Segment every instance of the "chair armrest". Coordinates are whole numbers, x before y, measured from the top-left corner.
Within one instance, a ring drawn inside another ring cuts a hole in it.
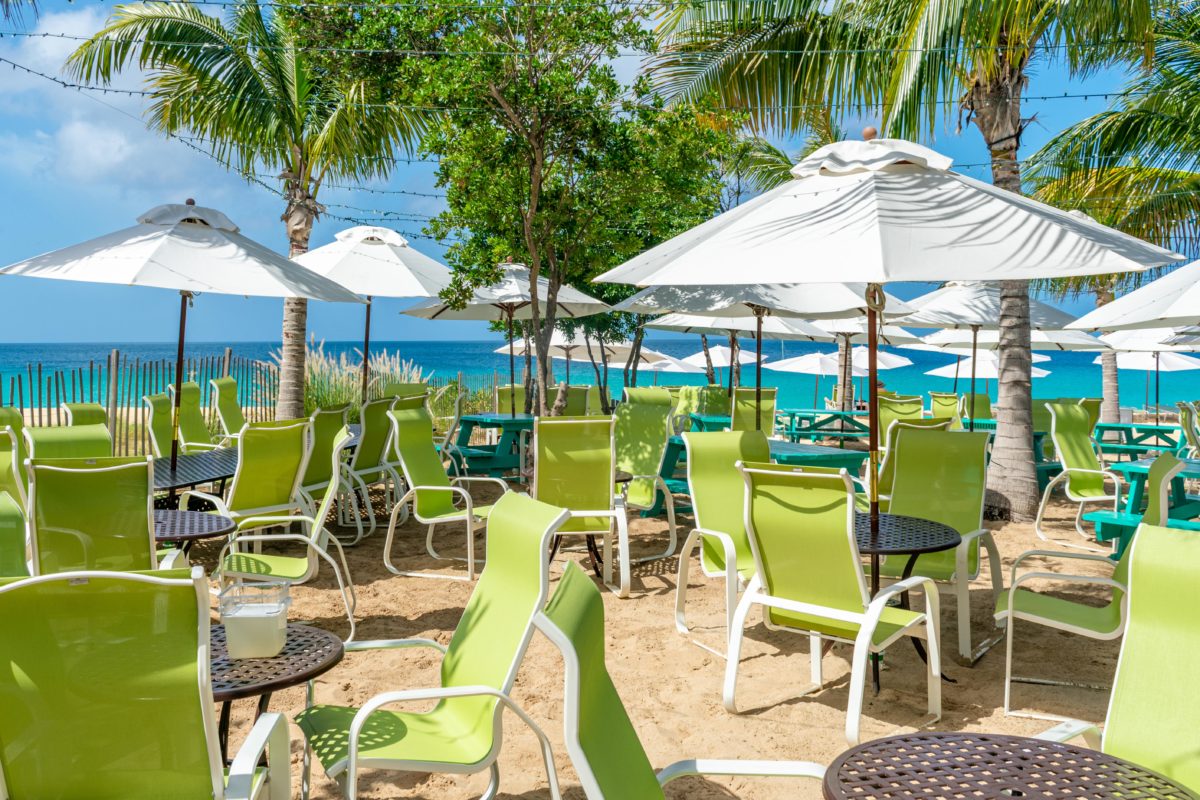
[[[658,773],[658,780],[661,786],[680,777],[704,775],[753,776],[804,777],[823,779],[825,772],[825,767],[814,762],[793,761],[739,760],[715,759],[689,759],[670,764]]]
[[[313,526],[317,524],[314,518],[304,515],[266,515],[250,517],[238,521],[238,527],[239,531],[252,528],[281,526],[295,522],[304,522]]]
[[[1010,578],[1010,585],[1017,580],[1018,566],[1028,558],[1036,557],[1043,558],[1064,558],[1098,562],[1107,564],[1111,566],[1113,562],[1108,556],[1084,553],[1073,553],[1060,551],[1038,550],[1030,550],[1022,553],[1015,559],[1011,567]]]
[[[167,570],[187,568],[190,564],[186,553],[181,549],[176,549],[166,554],[158,564],[157,569],[163,570]]]
[[[1023,584],[1036,580],[1045,580],[1053,582],[1086,584],[1091,585],[1109,586],[1115,589],[1125,591],[1127,587],[1123,584],[1113,579],[1099,576],[1073,575],[1067,574],[1043,572],[1027,572],[1015,579],[1010,585],[1009,595],[1011,608],[1016,589]]]
[[[962,543],[967,543],[988,534],[992,533],[991,529],[982,528],[962,535],[961,538]]]
[[[1088,746],[1094,749],[1100,749],[1101,743],[1101,732],[1098,726],[1092,723],[1079,720],[1066,720],[1061,723],[1039,734],[1035,738],[1053,742],[1064,743],[1078,737],[1082,736]]]
[[[493,483],[500,487],[502,492],[507,492],[511,490],[507,483],[498,478],[483,476],[457,476],[450,479],[451,484],[479,482]]]
[[[422,638],[411,638],[407,639],[385,640],[372,640],[344,643],[344,652],[353,652],[370,650],[414,648],[423,647],[435,649],[445,655],[447,647],[434,640]]]
[[[263,753],[267,755],[268,800],[285,800],[291,795],[290,776],[290,738],[286,719],[281,713],[264,713],[255,723],[245,741],[235,757],[229,771],[226,794],[227,800],[251,800],[254,796],[255,775]]]
[[[186,490],[180,494],[179,504],[180,508],[187,509],[190,499],[194,497],[210,502],[215,506],[218,513],[224,516],[228,516],[230,512],[223,499],[214,495],[195,490]]]

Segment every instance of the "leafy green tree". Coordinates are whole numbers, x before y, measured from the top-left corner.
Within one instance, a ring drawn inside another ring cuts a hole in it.
[[[188,133],[204,140],[217,160],[249,177],[262,168],[278,172],[282,183],[283,215],[291,257],[307,251],[312,225],[324,209],[317,199],[321,185],[329,180],[356,181],[387,175],[394,150],[415,145],[425,120],[406,106],[376,98],[368,81],[340,79],[337,74],[316,67],[298,45],[291,26],[278,16],[267,14],[255,0],[233,2],[224,21],[188,3],[160,2],[117,6],[104,27],[70,56],[65,69],[82,80],[106,83],[129,65],[146,71],[150,103],[147,114],[149,128],[170,135]],[[284,300],[281,371],[277,416],[284,418],[302,417],[307,305],[304,299]]]
[[[957,112],[960,125],[974,125],[990,148],[993,184],[1019,194],[1022,188],[1019,148],[1028,119],[1021,104],[1035,62],[1057,60],[1076,76],[1116,62],[1146,61],[1151,53],[1151,33],[1158,4],[1149,0],[998,0],[970,3],[947,0],[769,0],[750,3],[727,0],[681,4],[668,13],[661,26],[667,46],[655,64],[660,86],[670,96],[692,98],[713,94],[748,114],[755,127],[797,133],[807,129],[806,114],[815,105],[826,105],[839,115],[883,113],[883,128],[887,134],[915,138],[933,133],[938,123]],[[1016,519],[1032,519],[1039,499],[1032,456],[1028,290],[1026,282],[1008,280],[1002,287],[998,428],[989,477],[990,488],[1006,499],[1006,512]]]

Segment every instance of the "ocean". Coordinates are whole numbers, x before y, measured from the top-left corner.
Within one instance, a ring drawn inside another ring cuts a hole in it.
[[[45,370],[87,367],[90,360],[102,365],[113,348],[130,357],[145,360],[174,359],[176,346],[174,342],[152,343],[92,342],[84,343],[0,343],[0,378],[7,387],[9,376],[26,373],[27,365],[41,363]],[[461,372],[468,379],[499,373],[502,383],[507,381],[508,355],[494,352],[503,342],[497,339],[482,341],[384,341],[371,343],[373,354],[385,350],[410,360],[438,377],[451,377]],[[1051,361],[1037,364],[1051,374],[1033,380],[1034,397],[1101,396],[1101,367],[1092,363],[1096,353],[1048,352]],[[954,355],[900,348],[885,348],[910,359],[913,365],[880,372],[887,389],[905,394],[953,391],[953,380],[928,376],[923,372],[955,362]],[[763,385],[779,388],[779,407],[810,407],[815,396],[828,396],[835,378],[807,376],[763,370]],[[220,356],[228,345],[239,356],[270,361],[279,344],[269,342],[196,342],[187,344],[187,357]],[[1160,375],[1161,403],[1170,408],[1176,401],[1200,399],[1200,370],[1192,372],[1165,372]],[[1120,375],[1121,405],[1141,408],[1154,399],[1153,373],[1122,371]],[[813,352],[834,352],[834,345],[801,342],[766,341],[763,354],[773,361]],[[699,351],[699,338],[647,338],[646,346],[680,359]],[[595,375],[590,362],[572,362],[571,383],[595,383]],[[703,384],[703,375],[661,373],[658,382],[674,384]],[[360,342],[324,342],[326,353],[355,355]],[[615,394],[622,382],[619,367],[610,371],[610,388]],[[753,385],[753,364],[742,366],[742,385]],[[978,389],[996,396],[995,381],[980,381]],[[556,379],[566,378],[565,361],[554,360]],[[653,385],[655,373],[640,372],[638,385]],[[969,376],[964,373],[958,384],[958,392],[966,391]],[[710,336],[710,346],[724,341]],[[722,381],[727,380],[727,370],[720,370]],[[524,361],[518,357],[518,378]]]

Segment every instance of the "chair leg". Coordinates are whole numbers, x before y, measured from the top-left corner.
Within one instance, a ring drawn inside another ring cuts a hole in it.
[[[676,627],[679,632],[686,635],[689,631],[686,621],[685,609],[691,558],[693,552],[699,547],[700,535],[697,531],[693,530],[688,536],[679,554],[679,561],[677,573],[677,582],[675,612]]]
[[[927,616],[925,620],[927,657],[926,661],[927,673],[927,710],[935,721],[941,718],[941,692],[942,686],[941,669],[940,615],[936,605]]]
[[[1051,542],[1055,541],[1046,534],[1042,529],[1042,523],[1045,511],[1049,503],[1051,495],[1056,485],[1062,482],[1067,474],[1066,472],[1054,477],[1047,485],[1042,497],[1035,520],[1035,532],[1038,537],[1044,541]]]
[[[489,782],[485,792],[481,795],[480,800],[493,800],[496,796],[498,792],[500,780],[499,768],[497,763],[494,760],[489,767]]]
[[[630,550],[628,528],[624,514],[619,514],[616,520],[617,536],[617,552],[616,557],[619,582],[615,587],[612,583],[611,556],[609,547],[605,546],[605,570],[606,584],[622,599],[629,597],[631,583]],[[610,522],[609,532],[605,536],[606,542],[610,539],[612,526]]]
[[[823,686],[823,670],[822,666],[823,658],[823,641],[821,636],[816,633],[810,633],[809,637],[810,659],[810,680],[813,685],[819,689]]]
[[[860,720],[864,699],[865,687],[868,668],[868,658],[871,652],[870,644],[872,632],[863,626],[856,640],[852,656],[851,679],[849,689],[845,728],[845,739],[850,746],[856,746],[860,741]]]
[[[731,713],[737,713],[735,698],[737,675],[745,623],[755,596],[752,591],[747,591],[743,596],[735,612],[732,624],[728,632],[728,646],[726,660],[725,676],[723,686],[723,703],[726,710]]]

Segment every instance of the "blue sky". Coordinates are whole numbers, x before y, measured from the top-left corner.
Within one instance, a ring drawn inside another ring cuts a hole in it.
[[[146,130],[140,119],[142,107],[138,98],[78,91],[0,66],[0,264],[6,264],[133,224],[135,216],[156,205],[191,198],[224,211],[251,237],[284,253],[287,249],[279,198],[225,171],[207,157]],[[165,341],[173,339],[178,314],[177,295],[161,290],[5,278],[0,281],[0,342],[63,341]],[[1035,118],[1026,134],[1022,153],[1028,155],[1060,129],[1107,106],[1104,94],[1119,88],[1123,76],[1115,70],[1074,82],[1056,65],[1041,65],[1033,73],[1027,96],[1096,93],[1087,99],[1028,100],[1023,110]],[[278,300],[203,296],[189,315],[189,339],[196,341],[277,341],[282,305]],[[421,321],[399,315],[407,301],[378,300],[373,315],[373,339],[477,339],[486,337],[483,323]],[[42,33],[91,34],[100,27],[113,5],[92,0],[46,0],[38,20],[27,18],[23,26],[0,22],[0,29]],[[441,202],[435,198],[337,189],[321,193],[333,214],[364,217],[387,211],[422,217],[437,213]],[[1,37],[0,57],[55,76],[76,42],[53,38]],[[352,340],[361,336],[362,308],[313,302],[310,307],[309,331],[320,340]],[[961,165],[985,163],[988,155],[978,132],[970,127],[956,135],[953,115],[929,143]],[[434,193],[432,164],[407,164],[373,189]],[[337,231],[351,224],[331,217],[318,221],[310,244],[314,247],[330,242]],[[441,256],[442,248],[429,239],[412,238],[412,245],[433,257]],[[903,299],[924,292],[927,285],[888,287]],[[402,220],[393,225],[402,233],[420,232],[422,221]],[[960,166],[966,174],[988,180],[987,166]],[[618,59],[622,76],[632,76],[637,59]],[[1077,315],[1091,306],[1086,298],[1064,306]],[[117,87],[138,88],[137,75],[120,78]]]

